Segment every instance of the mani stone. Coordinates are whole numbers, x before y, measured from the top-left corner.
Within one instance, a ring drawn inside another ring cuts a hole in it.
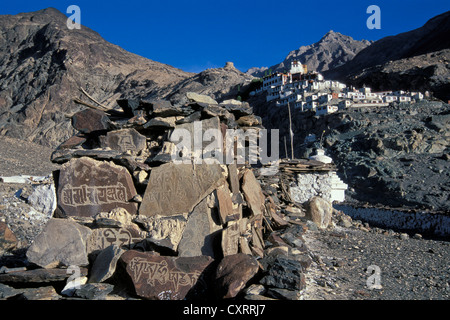
[[[194,290],[200,295],[202,290],[206,290],[203,286],[206,269],[214,260],[207,256],[191,257],[177,257],[159,256],[153,253],[147,252],[140,252],[133,250],[123,253],[119,261],[121,265],[125,267],[126,274],[130,277],[137,295],[143,298],[153,300],[181,300],[185,299],[187,295],[194,295]]]
[[[221,226],[214,222],[218,221],[218,217],[213,217],[213,212],[208,206],[208,199],[204,198],[193,210],[189,217],[181,240],[178,246],[178,255],[182,257],[209,256],[216,259],[216,247],[220,247],[220,242],[218,245],[216,240],[220,238],[220,230],[222,230]]]
[[[207,154],[207,151],[211,151],[217,149],[219,146],[222,150],[223,153],[223,143],[224,139],[223,134],[221,128],[221,123],[219,117],[214,117],[202,121],[198,121],[176,125],[173,133],[171,134],[170,139],[173,143],[178,144],[189,144],[191,153],[193,153],[196,151],[202,153],[196,156],[201,157],[205,151],[204,157],[213,158],[213,157]],[[181,132],[176,130],[186,130],[189,134],[190,141],[185,141],[186,137],[183,135],[181,139],[175,135]],[[213,134],[212,137],[205,135],[206,132],[211,129],[215,132],[209,132]],[[221,141],[216,141],[216,135],[220,134],[222,137]],[[202,150],[195,150],[200,148]],[[221,157],[220,159],[222,162],[223,160]]]
[[[138,227],[128,226],[124,228],[101,228],[93,230],[89,238],[86,245],[88,254],[95,252],[98,250],[103,250],[112,245],[115,245],[121,248],[130,249],[137,243],[143,241],[145,238],[138,229]]]
[[[106,137],[101,137],[101,147],[106,148],[108,147],[114,150],[121,152],[126,152],[129,150],[137,153],[142,150],[146,149],[147,145],[146,141],[146,137],[142,135],[134,129],[122,129],[124,130],[111,131],[107,133]]]
[[[29,261],[43,268],[53,268],[61,266],[85,266],[89,264],[86,248],[86,242],[92,231],[88,228],[80,225],[74,221],[63,219],[50,219],[44,228],[27,251],[26,255]]]
[[[132,215],[137,214],[137,204],[129,201],[137,195],[132,178],[128,171],[124,167],[118,166],[110,162],[103,162],[84,157],[79,159],[73,159],[69,162],[63,165],[60,171],[57,191],[58,203],[58,207],[63,216],[92,217],[101,212],[109,212],[116,208],[124,208]]]
[[[170,216],[190,213],[199,202],[225,181],[225,176],[220,165],[208,165],[204,164],[195,166],[188,164],[180,164],[168,163],[155,168],[151,172],[150,177],[139,212],[140,215],[151,216]]]
[[[98,110],[90,109],[86,109],[75,114],[72,118],[72,123],[73,127],[81,132],[86,134],[93,133],[100,131],[106,131],[111,129],[112,125],[106,113],[102,111]]]

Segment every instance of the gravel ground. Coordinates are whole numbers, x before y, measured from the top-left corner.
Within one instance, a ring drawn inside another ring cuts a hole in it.
[[[51,155],[53,151],[51,148],[44,147],[33,143],[6,137],[0,137],[0,176],[12,176],[21,175],[42,176],[46,176],[52,173],[52,171],[59,167],[51,162]]]
[[[400,239],[400,234],[392,231],[384,231],[378,228],[361,230],[356,228],[346,228],[337,226],[333,231],[308,231],[304,236],[307,246],[314,255],[314,262],[306,274],[307,280],[307,287],[303,294],[303,299],[308,300],[450,300],[450,243],[446,241],[419,239],[404,236]],[[378,269],[368,273],[369,266],[378,266]],[[369,289],[376,284],[382,285],[379,289]]]

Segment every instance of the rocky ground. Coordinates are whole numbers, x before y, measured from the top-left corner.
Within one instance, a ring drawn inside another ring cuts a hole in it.
[[[386,107],[350,108],[327,116],[317,117],[311,113],[302,113],[295,109],[292,110],[292,123],[294,134],[295,156],[300,158],[312,156],[315,147],[325,148],[326,155],[332,157],[338,168],[338,174],[344,182],[349,184],[348,199],[360,204],[380,205],[393,208],[406,207],[443,213],[449,212],[450,171],[449,150],[450,105],[442,102],[425,100],[419,103],[405,104],[394,103]],[[264,96],[255,96],[251,102],[256,114],[260,115],[267,129],[280,128],[280,155],[285,156],[283,139],[287,137],[289,155],[289,118],[287,109],[264,103]],[[304,143],[308,134],[315,134],[315,141],[311,143]]]
[[[447,241],[426,240],[417,235],[408,235],[389,230],[365,227],[361,223],[359,227],[354,226],[347,228],[338,226],[332,231],[309,231],[303,236],[309,249],[314,253],[315,257],[313,264],[306,275],[307,285],[302,297],[306,300],[448,300],[450,296],[450,245]],[[380,289],[370,289],[367,284],[373,285],[376,276],[375,272],[379,274]],[[370,272],[370,266],[378,266],[379,270]]]

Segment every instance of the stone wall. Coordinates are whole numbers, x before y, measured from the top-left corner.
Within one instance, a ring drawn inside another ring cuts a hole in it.
[[[334,205],[335,209],[343,212],[354,219],[359,219],[381,227],[412,231],[416,231],[425,234],[437,236],[443,236],[448,237],[450,234],[450,217],[436,214],[428,214],[424,212],[411,212],[413,213],[390,210],[386,210],[374,208],[357,208],[346,205]]]
[[[344,201],[345,197],[345,190],[347,189],[347,185],[342,182],[337,175],[336,172],[331,171],[328,172],[301,173],[297,175],[297,182],[292,182],[290,186],[290,194],[292,199],[297,202],[302,203],[306,202],[315,196],[319,196],[326,200],[331,202],[335,201],[340,202]]]

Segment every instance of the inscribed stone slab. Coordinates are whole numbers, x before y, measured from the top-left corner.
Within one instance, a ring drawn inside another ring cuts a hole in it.
[[[137,204],[128,202],[137,195],[132,178],[128,171],[124,167],[118,166],[110,162],[103,162],[84,157],[79,159],[74,159],[62,166],[60,171],[57,194],[58,200],[58,207],[62,212],[63,215],[69,216],[92,217],[101,212],[109,212],[116,208],[120,207],[126,209],[130,214],[135,215],[137,211]]]
[[[216,188],[225,182],[225,178],[220,165],[208,165],[204,164],[195,166],[188,164],[178,164],[168,163],[153,169],[151,172],[150,177],[139,212],[141,215],[150,216],[160,215],[163,216],[169,216],[187,213],[191,212],[196,205]]]

